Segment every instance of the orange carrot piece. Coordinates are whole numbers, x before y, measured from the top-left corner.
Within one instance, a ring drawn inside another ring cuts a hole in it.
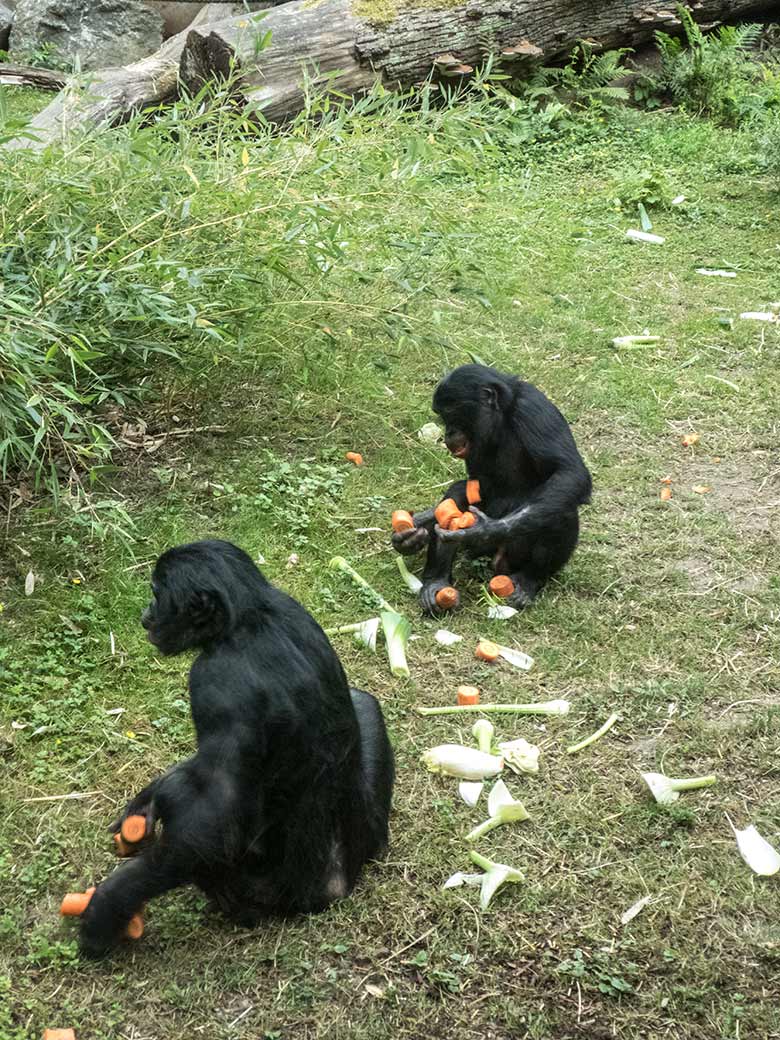
[[[137,940],[141,938],[144,932],[144,922],[143,917],[139,912],[130,919],[126,929],[126,936],[133,940]]]
[[[392,514],[391,522],[393,531],[397,533],[414,529],[414,522],[411,514],[405,510],[395,510]]]
[[[357,467],[363,465],[364,460],[362,454],[358,452],[354,452],[350,451],[345,454],[345,458],[349,461],[354,463]]]
[[[480,484],[479,480],[468,480],[466,483],[466,494],[467,500],[470,505],[475,505],[481,503],[481,497]]]
[[[480,698],[480,693],[477,687],[463,685],[458,687],[457,692],[457,705],[475,705],[479,704]]]
[[[123,840],[131,845],[140,842],[146,835],[146,817],[139,814],[134,814],[125,818],[122,823],[120,833]]]
[[[461,511],[457,504],[451,497],[442,501],[436,508],[434,514],[436,520],[440,527],[446,530],[450,528],[453,520],[462,515]]]
[[[476,518],[472,512],[466,512],[457,517],[455,517],[450,524],[450,530],[460,530],[470,528],[476,524]]]
[[[668,486],[663,486],[660,491],[660,497],[659,495],[661,501],[669,501],[672,497],[672,489]]]
[[[491,580],[489,584],[490,591],[496,596],[504,598],[510,596],[514,591],[514,583],[507,575],[496,575]]]
[[[94,886],[83,893],[68,893],[63,897],[60,908],[61,915],[66,916],[80,916],[86,909],[95,890]]]
[[[76,1040],[76,1035],[74,1030],[69,1028],[62,1029],[58,1028],[52,1029],[45,1029],[43,1035],[43,1040]]]
[[[436,592],[435,600],[438,607],[444,610],[448,610],[454,608],[458,601],[458,595],[456,590],[451,587],[445,587]]]
[[[500,655],[500,649],[498,645],[490,641],[482,640],[478,642],[475,652],[475,656],[479,659],[491,663],[495,662]]]

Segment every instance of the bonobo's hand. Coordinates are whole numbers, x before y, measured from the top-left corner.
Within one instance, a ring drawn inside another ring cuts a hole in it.
[[[424,584],[419,594],[419,600],[422,611],[425,615],[436,617],[445,613],[436,602],[436,595],[441,589],[450,586],[449,581],[441,579]],[[455,606],[459,606],[459,595]]]
[[[90,958],[96,959],[105,956],[121,939],[127,926],[129,915],[118,913],[108,892],[108,887],[104,884],[98,886],[80,920],[80,929],[79,944],[81,953]]]
[[[156,782],[143,790],[134,798],[128,802],[120,817],[112,822],[108,828],[111,833],[119,832],[122,824],[127,817],[137,815],[145,817],[146,823],[146,838],[150,836],[154,829],[157,817],[153,801],[156,786]]]
[[[429,537],[429,533],[426,527],[414,527],[413,529],[395,533],[392,536],[392,544],[394,549],[402,555],[412,555],[421,551],[428,543]]]
[[[469,528],[453,530],[445,530],[438,525],[434,528],[436,535],[444,542],[473,553],[486,553],[492,551],[501,541],[505,535],[503,521],[491,519],[475,506],[470,506],[470,512],[476,517],[476,523]]]

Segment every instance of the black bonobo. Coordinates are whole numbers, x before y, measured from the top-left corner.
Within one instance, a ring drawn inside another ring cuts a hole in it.
[[[350,893],[365,862],[380,855],[386,846],[394,771],[393,757],[380,707],[372,695],[349,687],[339,660],[320,627],[300,604],[271,585],[244,551],[225,541],[202,541],[167,550],[158,560],[152,577],[153,599],[141,618],[150,641],[164,656],[199,649],[189,677],[192,716],[197,738],[197,753],[171,768],[132,799],[111,829],[116,833],[127,816],[139,814],[146,818],[146,836],[137,855],[119,867],[96,889],[81,920],[81,946],[86,955],[102,956],[121,938],[131,917],[149,900],[174,887],[190,884],[200,887],[231,919],[250,926],[268,913],[317,912]]]
[[[420,599],[423,612],[437,614],[436,593],[452,583],[452,565],[459,548],[473,556],[490,556],[495,574],[509,576],[515,589],[505,602],[519,609],[531,603],[549,578],[564,566],[577,544],[579,529],[578,507],[589,502],[592,483],[566,420],[548,398],[531,384],[483,365],[471,364],[456,368],[439,383],[433,395],[433,409],[445,424],[445,442],[452,455],[465,461],[469,481],[478,481],[479,507],[468,502],[466,480],[457,481],[446,491],[442,501],[451,498],[463,512],[470,510],[477,520],[472,527],[445,531],[436,521],[433,508],[413,514],[415,528],[392,535],[395,549],[406,556],[428,548]]]

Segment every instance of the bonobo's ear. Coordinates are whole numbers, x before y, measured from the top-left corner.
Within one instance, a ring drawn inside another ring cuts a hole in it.
[[[193,621],[198,625],[203,625],[207,624],[213,620],[217,614],[221,606],[218,596],[214,593],[209,591],[197,591],[192,597],[190,603],[190,613]]]
[[[481,388],[481,396],[483,402],[490,410],[504,412],[508,410],[512,400],[512,392],[504,383],[496,381],[496,382],[485,383]]]

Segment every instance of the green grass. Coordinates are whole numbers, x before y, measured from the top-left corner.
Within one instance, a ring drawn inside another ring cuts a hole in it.
[[[212,264],[215,249],[249,270],[302,200],[328,200],[315,219],[330,246],[330,269],[316,276],[302,254],[287,261],[305,289],[279,275],[229,302],[207,284],[203,304],[226,338],[210,352],[192,329],[180,338],[187,364],[155,370],[153,397],[122,409],[121,420],[145,419],[155,452],[122,447],[103,496],[124,503],[135,541],[92,541],[89,513],[30,507],[12,496],[2,558],[0,889],[1,1040],[38,1037],[45,1026],[74,1025],[80,1040],[128,1038],[406,1038],[766,1038],[780,1034],[780,943],[775,880],[753,878],[738,856],[723,813],[780,841],[778,610],[777,329],[737,319],[778,299],[778,197],[762,174],[756,139],[666,113],[588,122],[541,145],[468,104],[455,112],[363,118],[321,129],[294,145],[265,140],[216,155],[189,142],[167,177],[172,200],[193,189],[184,162],[200,184],[194,203],[215,212],[276,201],[267,222],[190,244],[190,263]],[[205,536],[228,537],[266,560],[264,572],[330,626],[368,616],[358,593],[326,568],[339,552],[414,619],[410,683],[392,682],[385,663],[343,637],[337,644],[350,679],[380,696],[396,748],[398,773],[389,857],[368,869],[353,897],[321,915],[240,931],[210,913],[195,891],[178,892],[149,906],[145,939],[100,965],[78,961],[73,927],[56,916],[61,895],[114,869],[105,826],[139,784],[193,747],[185,690],[188,661],[155,659],[138,624],[152,561],[166,545]],[[436,381],[471,352],[540,385],[568,416],[596,482],[578,553],[533,609],[505,625],[486,621],[477,574],[458,572],[465,609],[447,622],[465,641],[445,651],[403,592],[385,534],[392,508],[429,505],[459,466],[416,439]],[[434,743],[469,739],[469,726],[456,719],[418,717],[414,703],[449,704],[459,683],[476,682],[491,700],[570,698],[573,712],[559,721],[497,720],[499,737],[524,736],[543,747],[540,776],[508,781],[534,819],[490,834],[479,850],[525,871],[527,884],[508,888],[481,917],[472,890],[440,891],[446,876],[469,865],[463,836],[483,815],[458,803],[454,783],[424,773],[418,756]],[[614,201],[632,192],[641,171],[660,171],[683,206],[650,210],[663,247],[630,245],[623,234],[639,217]],[[648,798],[637,769],[689,775],[715,771],[720,783],[663,811]],[[516,645],[537,659],[527,675],[472,659],[478,633]],[[570,758],[564,748],[593,730],[615,709],[623,719],[600,743]],[[610,339],[648,329],[660,343],[616,352]],[[646,893],[654,900],[630,925],[620,926],[621,913]],[[159,205],[166,175],[149,171],[149,208]],[[694,268],[730,266],[737,279],[703,279]],[[123,153],[132,130],[94,147]],[[364,452],[359,470],[342,461],[349,448]],[[657,500],[665,476],[673,477],[671,503]],[[679,445],[689,429],[702,434],[696,450]],[[34,593],[24,597],[25,574],[38,577]],[[177,437],[189,427],[220,429]],[[155,248],[140,234],[141,256]],[[298,236],[317,241],[311,223]]]

